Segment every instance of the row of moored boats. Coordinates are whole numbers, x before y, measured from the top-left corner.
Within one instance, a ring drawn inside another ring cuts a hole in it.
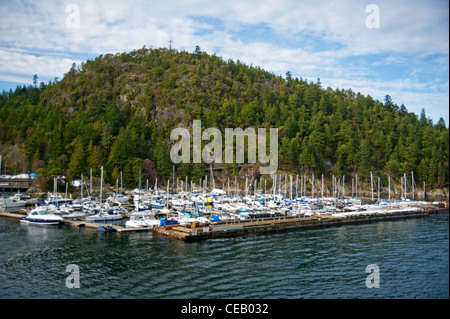
[[[119,192],[108,197],[105,202],[100,202],[91,197],[73,200],[57,194],[50,194],[46,200],[39,202],[25,194],[16,194],[4,201],[4,206],[17,208],[27,205],[34,205],[23,219],[23,223],[44,224],[58,224],[67,219],[80,219],[89,222],[108,222],[126,219],[125,227],[151,227],[173,223],[185,225],[195,222],[241,221],[256,218],[263,218],[287,216],[300,217],[309,217],[315,215],[330,215],[334,217],[348,217],[360,215],[389,214],[422,209],[431,203],[407,200],[401,200],[390,202],[384,200],[374,204],[362,204],[361,200],[353,198],[315,198],[303,197],[287,198],[280,194],[271,194],[255,193],[254,195],[238,196],[227,195],[225,191],[214,189],[210,193],[195,191],[170,194],[164,191],[157,191],[134,189],[129,197]]]

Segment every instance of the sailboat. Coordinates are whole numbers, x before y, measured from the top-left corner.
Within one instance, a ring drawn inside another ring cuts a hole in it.
[[[55,178],[54,181],[54,189],[53,194],[49,194],[49,195],[46,200],[44,200],[45,205],[48,205],[53,204],[57,206],[64,204],[68,204],[72,203],[73,200],[69,198],[66,198],[57,193],[57,178]]]

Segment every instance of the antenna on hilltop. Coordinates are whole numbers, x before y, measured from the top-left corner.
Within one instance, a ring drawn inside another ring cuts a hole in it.
[[[169,40],[169,50],[172,50],[172,45],[173,41],[171,40]]]

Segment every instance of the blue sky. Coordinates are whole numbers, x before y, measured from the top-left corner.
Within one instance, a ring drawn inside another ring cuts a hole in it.
[[[105,0],[28,1],[1,0],[0,8],[0,90],[14,88],[18,85],[31,85],[35,74],[39,75],[39,81],[47,82],[57,77],[61,79],[74,62],[78,64],[87,59],[108,53],[126,52],[143,47],[168,47],[169,40],[173,41],[172,46],[179,50],[193,51],[197,44],[206,52],[260,67],[275,74],[285,75],[288,70],[293,76],[315,81],[320,78],[323,87],[350,89],[383,101],[388,93],[397,105],[404,104],[410,112],[420,113],[423,107],[435,124],[441,116],[449,124],[449,1],[376,1],[349,0],[345,1],[279,0],[247,0],[211,1],[201,0],[167,1],[131,0],[127,1]],[[379,28],[369,28],[367,21],[376,15],[379,19]],[[375,4],[379,11],[366,10],[369,4]]]

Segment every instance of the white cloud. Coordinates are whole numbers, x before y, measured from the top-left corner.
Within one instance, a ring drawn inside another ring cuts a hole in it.
[[[0,48],[0,77],[1,81],[10,82],[16,82],[22,84],[31,84],[33,75],[37,73],[41,80],[53,80],[54,77],[60,77],[69,70],[72,64],[75,63],[79,64],[83,61],[57,56],[37,56],[25,50],[15,50]]]
[[[214,2],[203,0],[176,1],[116,0],[83,0],[59,2],[49,1],[19,1],[8,0],[0,2],[0,81],[9,81],[38,74],[42,77],[61,77],[70,67],[73,62],[81,63],[80,56],[86,56],[129,51],[144,46],[167,47],[170,39],[176,49],[192,51],[198,43],[206,52],[220,54],[225,60],[232,58],[261,67],[276,74],[284,74],[289,70],[293,75],[314,80],[319,77],[325,82],[338,84],[340,88],[359,87],[366,92],[378,92],[384,95],[398,96],[397,103],[408,105],[416,100],[431,101],[430,105],[439,105],[439,98],[448,103],[448,87],[442,79],[448,78],[448,3],[435,1],[377,1],[380,11],[380,29],[370,29],[365,26],[367,4],[358,0],[339,1],[253,0],[234,0]],[[409,64],[413,67],[403,69],[404,74],[389,74],[389,78],[373,77],[373,71],[383,67]],[[68,28],[65,21],[70,13],[66,12],[67,5],[72,3],[78,5],[80,17],[80,28]],[[423,75],[435,73],[438,81],[433,83]],[[255,30],[259,27],[264,27],[257,35],[249,34],[247,30]],[[381,53],[379,61],[372,57]],[[426,94],[435,95],[434,101]],[[429,85],[432,90],[425,94]],[[433,54],[432,59],[423,58]]]

